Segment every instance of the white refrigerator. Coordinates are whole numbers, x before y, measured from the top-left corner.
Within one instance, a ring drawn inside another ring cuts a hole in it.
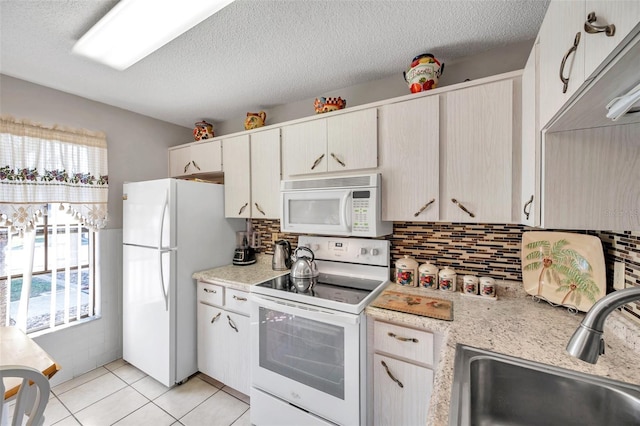
[[[196,308],[196,285],[192,277],[193,272],[232,263],[235,241],[235,232],[246,227],[243,219],[224,219],[224,186],[215,184],[173,179],[161,179],[143,182],[125,183],[123,187],[123,359],[166,386],[172,386],[183,381],[197,371]]]

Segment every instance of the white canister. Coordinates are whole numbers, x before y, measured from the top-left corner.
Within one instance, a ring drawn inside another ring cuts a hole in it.
[[[405,255],[404,258],[398,259],[395,264],[396,270],[396,283],[400,285],[413,286],[417,286],[418,269],[418,265],[417,261],[408,255]]]
[[[462,291],[467,294],[471,294],[474,295],[478,294],[478,292],[479,280],[477,276],[473,275],[464,275],[463,278],[463,287]]]
[[[457,276],[454,270],[450,268],[446,267],[444,269],[440,270],[439,275],[439,289],[442,290],[456,292],[456,282]]]
[[[437,266],[428,262],[423,264],[419,268],[419,287],[423,288],[434,289],[438,288],[438,270]]]
[[[481,296],[490,297],[496,297],[496,289],[495,280],[490,277],[480,277],[479,282],[479,291]]]

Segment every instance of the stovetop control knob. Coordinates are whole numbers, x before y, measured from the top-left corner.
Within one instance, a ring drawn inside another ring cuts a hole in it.
[[[318,251],[320,249],[320,245],[318,244],[311,244],[311,247],[310,247],[313,251],[314,253]]]
[[[379,250],[374,248],[372,249],[371,250],[371,255],[375,256],[379,254]]]
[[[361,248],[360,249],[360,254],[362,255],[366,255],[368,251],[367,248],[363,248],[365,247]]]

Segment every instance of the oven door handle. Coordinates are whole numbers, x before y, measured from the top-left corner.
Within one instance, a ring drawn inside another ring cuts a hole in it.
[[[290,301],[282,302],[278,300],[261,296],[252,295],[255,303],[261,307],[307,318],[313,320],[337,324],[355,325],[360,323],[360,319],[358,315],[339,312],[331,312],[324,310],[302,308]]]

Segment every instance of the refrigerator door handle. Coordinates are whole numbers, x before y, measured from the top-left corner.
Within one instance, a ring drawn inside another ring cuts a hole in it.
[[[161,277],[160,284],[161,290],[165,303],[165,311],[169,312],[169,305],[168,307],[169,299],[169,295],[168,297],[169,290],[165,284],[164,270],[163,265],[163,255],[171,252],[171,250],[158,250],[159,259],[160,277]]]
[[[165,197],[162,209],[161,220],[160,219],[159,239],[158,248],[160,249],[164,249],[167,248],[163,246],[163,238],[165,219],[166,214],[169,207],[168,201],[168,189],[165,193]]]

